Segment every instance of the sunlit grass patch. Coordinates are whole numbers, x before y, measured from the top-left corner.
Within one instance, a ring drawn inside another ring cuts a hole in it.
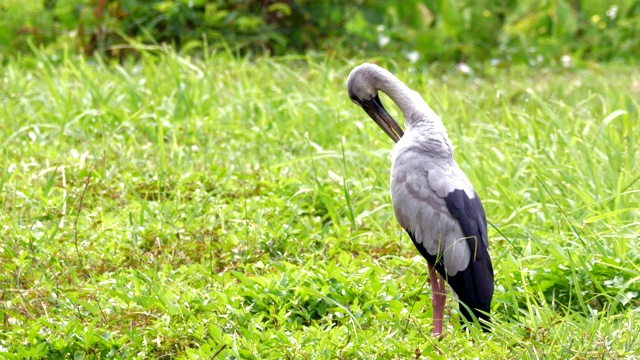
[[[139,62],[116,65],[70,57],[56,60],[44,57],[7,60],[3,73],[0,136],[0,265],[2,329],[0,333],[0,353],[7,358],[81,357],[358,358],[458,357],[462,358],[635,357],[640,341],[633,330],[639,319],[640,261],[638,252],[640,177],[635,169],[639,156],[637,70],[610,65],[590,69],[504,70],[487,69],[474,78],[442,67],[413,68],[399,64],[388,66],[421,94],[443,118],[455,147],[455,158],[471,179],[486,206],[496,279],[493,334],[461,330],[454,305],[446,321],[446,337],[440,340],[430,337],[431,310],[424,262],[395,222],[388,193],[390,142],[346,96],[343,83],[355,63],[309,58],[238,60],[220,54],[203,60],[168,54],[143,53]],[[400,119],[400,114],[387,102],[391,114]]]

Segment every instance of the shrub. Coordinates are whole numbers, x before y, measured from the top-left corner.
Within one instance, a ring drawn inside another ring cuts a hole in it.
[[[481,60],[495,58],[511,61],[525,61],[533,65],[545,58],[558,58],[566,54],[597,60],[607,60],[615,57],[632,58],[640,51],[640,0],[622,0],[614,5],[592,0],[502,0],[403,0],[388,1],[378,0],[344,1],[338,0],[208,0],[46,0],[42,2],[27,2],[16,0],[0,0],[2,10],[13,15],[0,19],[0,49],[4,52],[25,51],[30,43],[59,49],[63,47],[81,50],[88,55],[96,51],[113,55],[122,54],[120,45],[132,42],[147,44],[167,43],[188,52],[195,48],[210,47],[227,47],[238,53],[282,54],[315,51],[338,52],[346,56],[362,53],[398,52],[427,61],[439,60],[452,61]]]

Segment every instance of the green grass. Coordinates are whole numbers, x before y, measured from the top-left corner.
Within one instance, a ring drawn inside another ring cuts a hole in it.
[[[461,330],[455,308],[446,319],[446,338],[431,338],[431,311],[426,264],[394,220],[388,192],[390,140],[347,97],[344,84],[349,71],[356,64],[322,58],[235,60],[223,54],[199,60],[168,53],[143,53],[139,62],[116,65],[71,56],[54,59],[42,55],[8,59],[2,69],[0,102],[0,357],[9,358],[304,358],[412,358],[419,352],[425,358],[631,358],[640,356],[640,300],[640,176],[637,162],[640,157],[640,74],[637,67],[590,65],[577,69],[479,69],[473,78],[443,67],[421,68],[378,60],[420,93],[444,119],[456,150],[455,157],[482,197],[490,224],[489,233],[496,278],[494,333]]]

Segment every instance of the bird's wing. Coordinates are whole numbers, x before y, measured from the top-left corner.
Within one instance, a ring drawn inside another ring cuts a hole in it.
[[[469,187],[468,180],[455,171],[456,167],[425,163],[424,156],[419,166],[412,161],[397,161],[394,165],[392,176],[392,188],[391,192],[396,218],[402,227],[411,234],[417,246],[424,248],[429,255],[439,257],[445,268],[448,275],[452,276],[468,267],[472,254],[471,250],[465,238],[466,236],[459,220],[450,212],[446,201],[447,195],[457,189],[464,191]]]
[[[470,198],[465,191],[457,189],[447,194],[444,200],[450,213],[457,219],[471,253],[470,266],[459,274],[455,279],[450,279],[449,283],[453,287],[469,289],[473,287],[475,297],[464,302],[469,306],[488,312],[494,289],[494,278],[492,265],[488,249],[486,217],[480,200],[475,192]],[[476,316],[485,317],[477,313]]]
[[[396,217],[401,226],[408,232],[420,252],[445,278],[463,302],[474,309],[488,311],[493,293],[493,271],[488,251],[486,219],[482,204],[466,176],[453,161],[435,161],[426,156],[414,156],[409,152],[396,159],[392,171],[392,198]]]

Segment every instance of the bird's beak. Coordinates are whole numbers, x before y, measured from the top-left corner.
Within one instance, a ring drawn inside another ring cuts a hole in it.
[[[402,129],[386,110],[383,106],[377,93],[371,100],[364,101],[360,104],[365,111],[378,125],[388,136],[396,142],[398,142],[403,135]]]

